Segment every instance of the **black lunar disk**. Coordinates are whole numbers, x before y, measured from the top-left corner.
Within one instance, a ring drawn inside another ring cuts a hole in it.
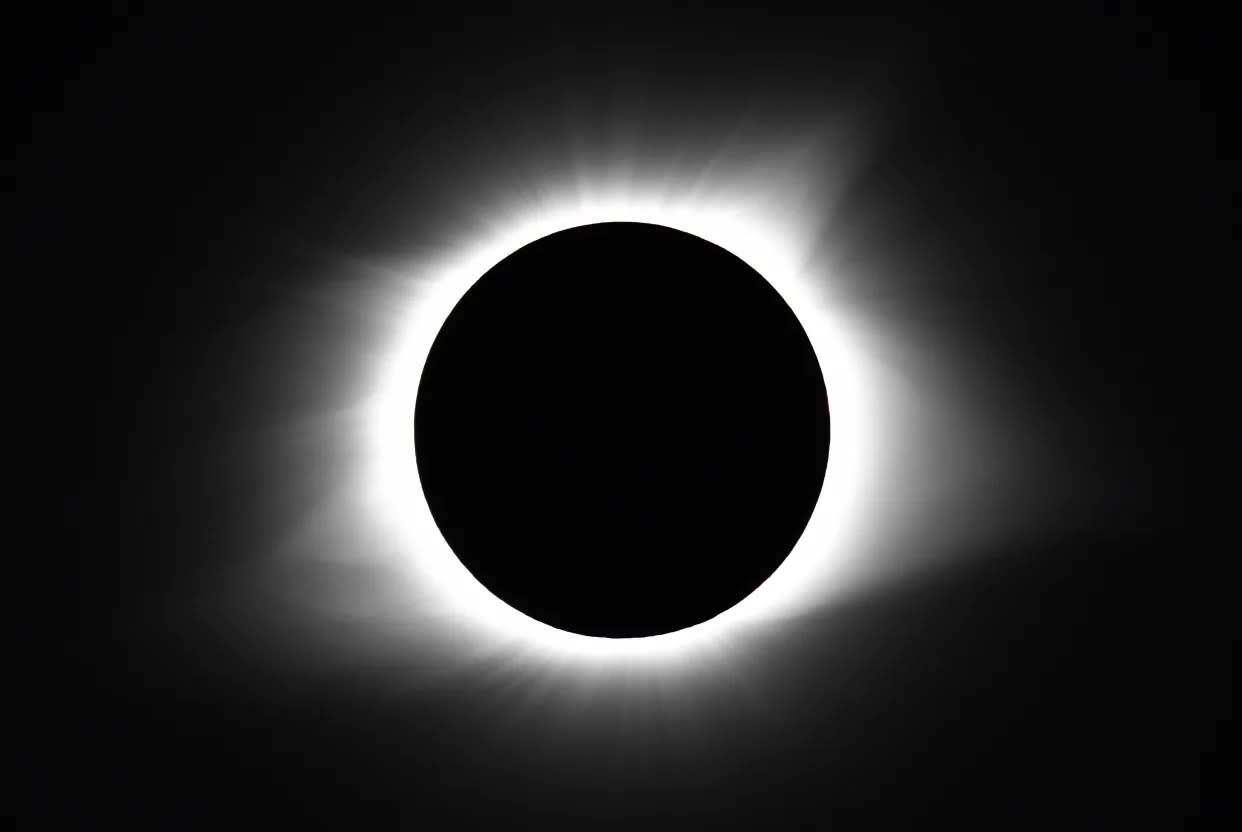
[[[433,343],[419,386],[413,427],[418,471],[432,515],[452,550],[483,585],[514,608],[559,629],[594,636],[637,637],[672,632],[710,619],[748,596],[780,565],[804,530],[822,489],[831,433],[825,385],[811,342],[790,308],[766,280],[732,253],[693,235],[648,223],[602,223],[553,233],[513,253],[480,278],[454,308]]]

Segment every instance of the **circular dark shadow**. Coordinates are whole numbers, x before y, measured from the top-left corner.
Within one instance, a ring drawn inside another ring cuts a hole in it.
[[[535,241],[507,257],[476,282],[448,316],[429,353],[415,402],[414,435],[419,477],[434,520],[454,553],[487,589],[521,612],[562,630],[594,636],[639,637],[671,632],[708,620],[744,599],[780,565],[799,538],[817,502],[825,474],[830,435],[825,384],[811,344],[793,312],[768,282],[736,256],[700,238],[661,226],[636,223],[604,223],[569,229]]]

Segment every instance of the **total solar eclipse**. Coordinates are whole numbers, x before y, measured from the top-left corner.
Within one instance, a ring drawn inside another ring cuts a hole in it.
[[[784,299],[759,273],[728,251],[699,237],[659,225],[614,222],[580,226],[546,236],[509,255],[479,278],[454,307],[432,344],[419,384],[414,413],[415,454],[421,484],[432,516],[450,548],[479,582],[506,604],[555,628],[584,635],[620,638],[665,634],[709,620],[744,599],[780,566],[804,530],[821,492],[829,450],[830,423],[823,375],[808,336]]]

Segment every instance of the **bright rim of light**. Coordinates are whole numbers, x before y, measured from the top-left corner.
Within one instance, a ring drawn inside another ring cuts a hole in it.
[[[367,506],[408,559],[402,566],[425,590],[430,589],[459,632],[544,658],[585,663],[654,662],[658,665],[725,650],[740,633],[789,616],[821,599],[823,586],[849,554],[860,529],[855,509],[867,491],[870,411],[867,391],[857,376],[857,348],[851,346],[849,322],[831,312],[829,277],[813,267],[816,232],[795,205],[745,187],[724,193],[671,195],[666,185],[644,192],[630,184],[586,194],[579,188],[526,201],[485,233],[438,262],[422,264],[411,278],[411,298],[381,369],[365,418]],[[423,368],[433,341],[448,315],[469,287],[507,255],[549,234],[577,226],[619,221],[655,224],[690,233],[732,252],[769,281],[789,304],[809,336],[823,372],[831,406],[832,444],[822,493],[804,534],[780,568],[757,590],[730,609],[701,624],[672,633],[643,638],[613,639],[585,636],[559,630],[531,618],[503,602],[477,581],[450,549],[433,520],[419,481],[413,438],[414,404]]]

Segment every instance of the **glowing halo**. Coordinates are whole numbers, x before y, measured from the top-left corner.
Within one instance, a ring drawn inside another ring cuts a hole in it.
[[[822,291],[823,274],[806,271],[816,236],[794,219],[744,188],[730,200],[718,194],[670,195],[656,189],[644,193],[630,185],[587,195],[569,188],[561,198],[546,198],[443,261],[423,265],[413,282],[417,289],[400,316],[401,324],[381,368],[365,417],[367,506],[409,556],[406,566],[439,597],[458,624],[481,636],[545,658],[612,664],[616,661],[664,664],[668,660],[724,649],[736,634],[761,622],[779,620],[818,600],[823,583],[847,557],[859,529],[856,508],[868,489],[872,405],[858,372],[848,322],[833,312]],[[824,375],[833,421],[833,441],[821,496],[804,533],[781,567],[755,592],[713,619],[677,632],[643,638],[609,639],[567,633],[528,617],[491,594],[467,570],[442,538],[423,495],[414,454],[413,413],[422,370],[434,339],[451,310],[471,285],[503,258],[530,242],[567,228],[608,221],[653,223],[690,233],[731,251],[765,277],[789,304],[811,340]]]

